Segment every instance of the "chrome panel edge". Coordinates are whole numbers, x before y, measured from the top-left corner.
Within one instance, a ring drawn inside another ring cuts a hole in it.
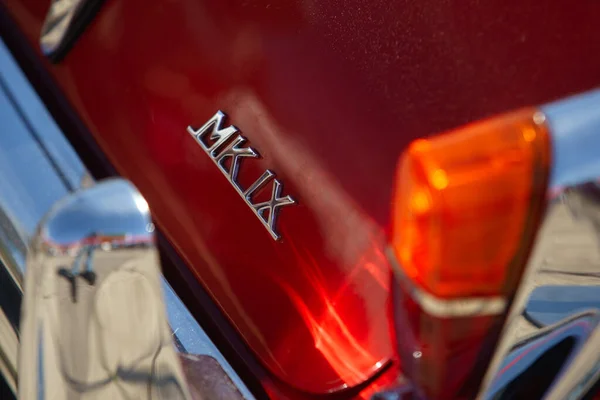
[[[15,225],[0,202],[0,263],[3,265],[11,279],[22,293],[22,277],[23,271],[22,266],[24,266],[27,246],[25,237],[15,229]]]
[[[552,134],[553,156],[550,183],[551,190],[557,191],[567,186],[597,180],[600,176],[600,89],[598,89],[542,106],[541,110],[546,118],[546,122]]]
[[[250,400],[253,396],[223,356],[218,350],[203,330],[165,279],[163,279],[162,284],[167,311],[168,320],[174,335],[177,341],[181,346],[182,353],[196,355],[206,355],[215,359],[221,366],[225,372],[233,382],[244,398]]]
[[[10,390],[14,393],[16,393],[17,381],[17,361],[18,339],[17,335],[9,321],[5,316],[3,312],[0,312],[0,379],[4,378]]]
[[[65,54],[73,43],[85,28],[91,21],[95,13],[101,6],[103,0],[51,0],[49,8],[40,33],[40,46],[42,53],[48,57],[51,61],[58,62]]]
[[[133,185],[123,179],[109,179],[87,189],[74,192],[57,203],[41,221],[28,252],[21,323],[21,345],[19,353],[18,394],[22,400],[39,398],[40,389],[51,398],[104,398],[121,399],[149,397],[155,399],[192,399],[169,329],[161,287],[161,273],[149,208],[145,200]]]
[[[94,185],[93,180],[25,77],[7,48],[0,39],[0,96],[0,113],[4,126],[3,133],[0,137],[0,181],[3,185],[3,190],[0,194],[0,264],[0,269],[7,271],[21,291],[24,276],[27,245],[35,232],[35,227],[52,205],[74,189],[85,188]],[[180,343],[185,353],[211,356],[216,360],[246,400],[253,399],[252,395],[239,377],[163,277],[160,277],[167,309],[167,317],[176,342]],[[0,352],[7,347],[10,357],[0,358],[0,373],[17,370],[15,340],[18,340],[18,332],[13,329],[6,335],[0,334]],[[0,303],[0,319],[6,320],[6,316]],[[44,135],[31,136],[31,130]],[[6,98],[6,91],[10,91],[11,99]]]
[[[2,188],[0,195],[0,278],[3,283],[2,294],[0,298],[0,318],[2,325],[0,332],[0,371],[13,391],[15,386],[11,382],[16,380],[16,356],[18,344],[18,317],[20,310],[27,245],[38,221],[51,205],[67,193],[63,174],[57,170],[58,166],[69,167],[60,156],[68,153],[69,149],[63,149],[68,145],[65,139],[58,136],[60,133],[2,41],[0,41],[0,121],[2,121],[2,134],[0,134],[0,181]],[[48,133],[42,141],[36,139],[40,132]],[[77,171],[69,169],[72,177],[77,175]],[[78,169],[84,171],[83,164]],[[50,157],[54,153],[57,157]]]
[[[540,107],[552,137],[553,149],[553,164],[548,192],[548,206],[521,283],[507,316],[502,335],[483,383],[479,398],[488,398],[497,393],[500,399],[507,395],[502,389],[510,393],[509,382],[502,388],[498,386],[499,377],[506,372],[506,368],[526,368],[541,356],[528,344],[532,335],[537,346],[544,346],[546,341],[556,343],[553,338],[560,336],[565,324],[578,325],[583,330],[578,334],[570,336],[571,347],[563,347],[562,362],[559,357],[544,366],[548,371],[554,368],[555,376],[546,383],[534,378],[530,385],[543,385],[542,397],[546,399],[579,399],[587,396],[600,377],[600,326],[600,187],[600,90],[595,90]],[[543,332],[549,333],[546,338],[535,338]],[[520,358],[513,357],[517,351],[522,351]],[[519,362],[507,363],[512,357]]]
[[[42,52],[47,55],[53,54],[64,43],[67,33],[73,24],[74,19],[84,0],[52,0],[43,25],[40,37],[40,44]]]
[[[63,184],[70,190],[78,188],[87,171],[42,102],[33,88],[0,38],[0,76],[5,86],[13,95],[16,105],[29,125],[30,130],[34,136],[32,137],[38,144],[44,155],[51,163]]]

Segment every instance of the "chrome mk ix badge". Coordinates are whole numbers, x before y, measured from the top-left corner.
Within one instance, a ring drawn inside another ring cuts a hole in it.
[[[239,133],[239,129],[232,125],[223,129],[223,123],[226,116],[222,111],[218,111],[215,115],[200,128],[196,130],[188,125],[187,132],[192,135],[221,171],[250,208],[259,219],[275,240],[280,240],[280,236],[276,229],[277,217],[282,208],[289,205],[295,204],[295,200],[288,195],[282,197],[282,183],[276,177],[274,172],[267,169],[255,182],[244,190],[237,181],[241,158],[260,158],[259,153],[253,148],[243,146],[247,139]],[[270,183],[272,185],[271,200],[253,204],[252,196]],[[209,145],[206,141],[206,134],[213,143]],[[231,161],[228,168],[224,162],[229,159]]]

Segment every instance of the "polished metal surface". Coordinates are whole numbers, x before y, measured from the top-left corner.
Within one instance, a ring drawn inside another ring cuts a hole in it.
[[[242,188],[237,180],[242,158],[260,158],[259,152],[252,148],[243,146],[247,139],[240,134],[238,128],[232,125],[223,128],[226,114],[219,110],[211,119],[198,129],[188,126],[187,131],[198,143],[211,159],[258,218],[274,240],[279,240],[281,237],[277,229],[277,218],[283,207],[295,204],[295,200],[290,195],[282,196],[283,186],[273,171],[267,170],[252,184],[246,189]],[[272,182],[270,201],[254,203],[252,198]],[[229,160],[229,167],[224,163]]]
[[[27,245],[39,220],[55,202],[67,194],[70,189],[76,187],[85,169],[35,93],[2,41],[0,39],[0,119],[2,126],[0,137],[0,182],[3,186],[0,195],[0,373],[13,391],[16,386],[18,327]]]
[[[226,380],[234,385],[237,393],[242,398],[250,400],[254,397],[233,369],[218,350],[167,282],[163,278],[162,283],[169,323],[175,340],[182,359],[188,360],[184,364],[184,372],[187,378],[193,396],[197,393],[206,393],[206,388],[199,388],[201,382],[195,377],[197,369],[194,365],[194,360],[200,359],[205,361],[208,357],[214,361],[211,371],[221,370],[228,378],[220,377],[221,381]],[[227,397],[212,397],[226,399]],[[234,390],[230,387],[229,391]]]
[[[4,266],[6,273],[17,288],[22,292],[22,271],[20,266],[24,264],[24,259],[26,252],[26,242],[22,234],[18,232],[12,220],[4,206],[0,204],[0,263]]]
[[[600,91],[593,91],[571,98],[565,99],[541,108],[553,138],[553,166],[548,194],[549,202],[546,213],[535,243],[520,287],[509,311],[502,335],[483,385],[480,398],[511,398],[516,386],[509,381],[516,378],[526,389],[527,376],[536,370],[535,363],[543,360],[543,373],[536,375],[552,379],[528,379],[536,384],[535,394],[547,399],[578,399],[587,395],[600,376],[600,329],[598,325],[600,310],[600,188],[598,184],[600,176]],[[569,335],[569,346],[562,345],[561,352],[543,352],[548,347]]]
[[[0,136],[0,181],[3,185],[0,194],[0,278],[5,274],[7,278],[17,283],[16,300],[4,296],[7,292],[4,280],[0,279],[3,289],[0,294],[0,371],[12,390],[16,387],[18,332],[17,326],[20,312],[22,285],[27,247],[40,220],[52,205],[74,189],[92,187],[95,183],[27,80],[8,50],[0,39],[0,116],[4,127]],[[209,357],[215,360],[244,398],[253,399],[252,395],[167,282],[161,276],[161,282],[164,292],[169,323],[180,353]],[[194,388],[194,394],[200,391]]]
[[[597,397],[597,388],[594,394],[592,387],[597,383],[600,378],[600,355],[598,350],[600,347],[600,329],[596,328],[592,335],[587,340],[584,348],[579,351],[575,358],[569,361],[569,368],[562,374],[561,378],[550,390],[547,396],[550,399],[559,399],[572,400],[579,399],[587,395],[591,394]]]
[[[23,271],[26,245],[39,220],[51,205],[71,190],[77,187],[85,172],[85,169],[28,82],[5,45],[0,40],[0,120],[3,124],[0,139],[0,178],[3,188],[0,198],[0,259],[10,271],[16,281],[20,281]]]
[[[16,393],[17,381],[17,359],[18,343],[19,345],[17,334],[10,322],[6,317],[4,313],[0,312],[0,379],[4,379],[10,390],[14,393]]]
[[[580,184],[588,181],[596,182],[600,176],[600,93],[600,88],[568,99],[555,102],[542,107],[541,110],[545,116],[552,132],[553,152],[553,162],[551,176],[551,188],[562,188],[567,186]]]
[[[53,57],[71,40],[78,34],[77,29],[81,29],[87,19],[81,17],[85,10],[91,7],[96,6],[100,3],[98,0],[52,0],[49,7],[42,29],[40,39],[40,43],[42,51],[46,56]]]
[[[46,55],[53,53],[61,44],[64,40],[67,33],[79,8],[86,0],[52,0],[42,30],[40,40],[42,50]]]
[[[595,310],[572,315],[553,325],[542,329],[527,337],[520,340],[510,351],[504,359],[492,381],[489,388],[482,397],[486,399],[505,398],[528,398],[537,399],[542,397],[553,382],[562,382],[561,370],[573,363],[573,355],[586,351],[592,350],[590,340],[600,323],[600,313]],[[570,381],[571,387],[580,380]],[[594,358],[596,362],[597,354]]]
[[[28,254],[21,325],[21,348],[19,356],[19,399],[35,399],[42,393],[49,398],[74,399],[102,398],[121,399],[138,398],[169,399],[186,399],[190,396],[172,339],[162,295],[160,267],[154,241],[154,230],[147,203],[132,185],[125,180],[113,179],[71,194],[56,204],[41,222]]]

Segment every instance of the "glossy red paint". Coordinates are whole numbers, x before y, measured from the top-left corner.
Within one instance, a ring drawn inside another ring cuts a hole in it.
[[[179,0],[109,0],[62,63],[48,67],[119,172],[134,182],[148,200],[158,223],[260,359],[279,379],[308,392],[329,392],[361,383],[393,356],[386,309],[388,298],[388,266],[383,253],[389,217],[393,176],[398,155],[411,140],[498,112],[550,100],[600,84],[600,33],[596,28],[600,2],[553,3],[517,0],[483,2],[358,0],[311,1]],[[240,181],[245,188],[267,168],[274,170],[299,205],[282,210],[278,227],[284,239],[276,243],[185,129],[203,124],[219,109],[223,110],[264,158],[243,163]],[[49,1],[29,0],[3,0],[33,45],[37,46],[40,29]]]

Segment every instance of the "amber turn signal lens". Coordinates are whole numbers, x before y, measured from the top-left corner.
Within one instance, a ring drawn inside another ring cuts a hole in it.
[[[401,157],[398,167],[393,208],[392,247],[404,273],[413,283],[437,297],[446,298],[504,295],[513,290],[521,274],[544,202],[550,159],[550,142],[543,115],[534,109],[526,109],[469,125],[451,132],[413,142]]]

